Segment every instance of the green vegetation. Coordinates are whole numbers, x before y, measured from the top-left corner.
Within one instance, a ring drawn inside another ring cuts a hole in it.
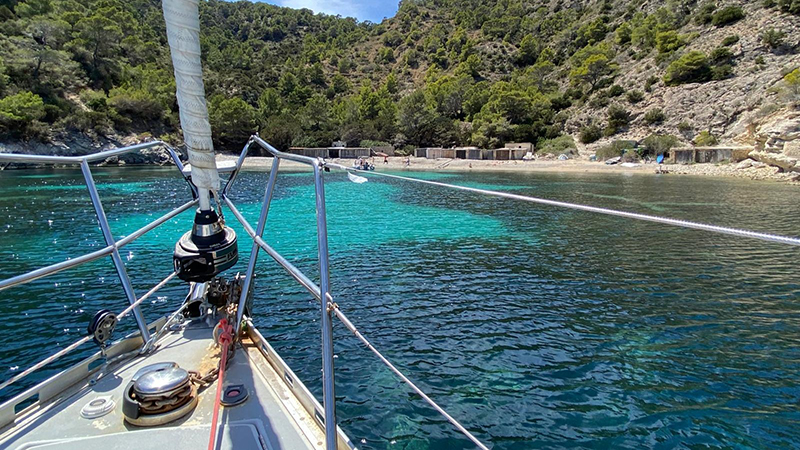
[[[772,29],[767,29],[760,35],[761,41],[771,49],[776,49],[783,45],[786,35],[783,31]]]
[[[620,141],[618,140],[613,142],[598,149],[596,153],[597,160],[605,160],[616,157],[621,156],[629,150],[631,150],[635,147],[631,141]]]
[[[685,54],[668,66],[666,73],[664,77],[664,82],[668,85],[677,85],[686,83],[703,82],[710,80],[712,75],[710,65],[706,55],[698,51],[692,51]]]
[[[696,14],[694,18],[694,22],[698,25],[706,25],[711,23],[713,19],[713,15],[716,9],[716,5],[714,1],[707,1],[701,5]]]
[[[734,23],[744,18],[745,14],[742,8],[738,6],[728,6],[718,11],[713,14],[711,22],[714,26],[721,27]]]
[[[639,152],[641,156],[655,156],[667,153],[671,148],[676,147],[679,143],[679,139],[675,136],[666,134],[652,134],[642,141],[643,150]]]
[[[800,68],[785,75],[783,80],[791,100],[795,101],[800,100]]]
[[[41,122],[38,121],[46,115],[46,111],[41,97],[35,94],[28,92],[20,92],[20,93],[0,99],[0,130],[17,135],[23,138],[28,138],[33,137],[38,133],[41,128]]]
[[[625,129],[632,116],[620,103],[639,104],[661,79],[669,86],[733,76],[733,56],[716,49],[710,56],[684,50],[697,34],[683,31],[690,20],[705,27],[726,25],[744,17],[741,8],[684,0],[670,0],[646,14],[629,1],[584,2],[578,7],[549,8],[524,0],[402,0],[396,16],[379,24],[256,3],[207,0],[200,3],[204,78],[215,143],[221,149],[238,149],[249,134],[257,132],[278,147],[329,145],[334,139],[357,145],[362,141],[389,143],[397,147],[471,145],[494,147],[509,141],[530,141],[540,149],[559,149],[568,142],[563,129],[573,108],[592,107],[604,121],[581,129],[580,141],[592,142]],[[101,135],[148,132],[178,142],[181,137],[174,83],[160,2],[141,0],[11,0],[0,4],[0,138],[45,140],[64,131]],[[632,85],[619,65],[648,58],[643,70],[653,70],[643,85]],[[773,6],[792,13],[795,1],[779,0]],[[723,41],[723,48],[736,42],[733,35]]]
[[[660,32],[656,34],[656,48],[660,54],[666,54],[671,53],[681,48],[686,44],[684,38],[675,31],[673,29],[668,31]]]
[[[651,92],[652,90],[652,86],[659,82],[659,78],[656,76],[652,76],[647,79],[645,83],[644,88],[646,92]]]
[[[604,132],[605,136],[610,136],[616,134],[628,125],[631,119],[631,113],[620,105],[612,105],[607,109],[608,120],[608,124]]]
[[[704,130],[697,135],[694,140],[695,145],[700,146],[712,146],[717,144],[718,142],[717,138],[709,131]]]
[[[763,6],[768,8],[777,7],[784,12],[793,14],[800,15],[800,2],[797,0],[764,0]]]
[[[598,126],[594,125],[589,125],[581,129],[579,137],[581,143],[587,144],[595,142],[602,137],[602,130]]]
[[[566,154],[573,154],[576,150],[576,146],[572,137],[567,135],[563,135],[555,138],[542,140],[537,146],[537,149],[540,153],[557,155]]]
[[[740,38],[738,35],[731,35],[727,37],[722,41],[721,45],[724,46],[730,46],[734,45],[739,42]]]
[[[662,109],[658,108],[654,108],[647,111],[644,116],[644,120],[647,124],[651,125],[663,123],[666,119],[666,116]]]
[[[627,92],[626,97],[629,103],[634,104],[641,102],[644,98],[644,94],[640,91],[634,90]]]

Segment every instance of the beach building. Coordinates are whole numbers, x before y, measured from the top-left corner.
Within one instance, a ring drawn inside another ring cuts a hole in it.
[[[329,159],[342,158],[353,159],[370,157],[373,153],[373,149],[366,147],[346,147],[346,143],[342,141],[335,141],[331,147],[321,148],[291,147],[289,152],[294,154],[316,158],[324,158]]]
[[[717,163],[725,161],[729,161],[738,162],[747,159],[748,155],[753,149],[753,147],[685,147],[681,148],[674,148],[669,151],[665,162],[672,164],[712,163]]]
[[[288,152],[295,154],[315,158],[328,158],[328,148],[309,148],[295,147],[291,147]]]
[[[370,148],[359,147],[357,148],[342,148],[338,149],[332,148],[329,149],[329,154],[331,158],[347,158],[352,159],[363,158],[367,158],[371,156],[372,152]]]
[[[426,152],[426,159],[456,159],[456,149],[433,148],[429,148]]]
[[[484,151],[476,147],[458,147],[454,149],[455,151],[455,157],[458,159],[480,160],[484,159]]]
[[[502,148],[484,151],[484,159],[491,160],[522,160],[528,153],[532,154],[534,150],[534,145],[531,143],[508,143]]]
[[[524,143],[506,143],[504,146],[505,149],[519,150],[523,150],[525,153],[529,152],[533,152],[534,147],[533,143],[526,142]]]
[[[414,156],[420,158],[427,158],[427,150],[430,148],[416,148],[413,153]]]
[[[484,159],[489,160],[509,160],[511,155],[511,149],[501,148],[499,149],[484,150]]]

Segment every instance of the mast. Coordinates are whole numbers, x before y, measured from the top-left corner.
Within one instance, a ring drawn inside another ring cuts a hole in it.
[[[200,211],[211,210],[209,193],[217,191],[220,185],[219,175],[217,170],[203,82],[200,43],[199,0],[162,0],[166,29],[177,88],[177,98],[180,114],[180,121],[191,166],[192,181],[198,189]]]
[[[215,158],[204,88],[201,58],[199,9],[199,0],[162,0],[163,10],[176,83],[181,125],[191,167],[191,180],[197,188],[199,208],[196,212],[192,229],[181,237],[176,245],[173,257],[173,264],[178,277],[187,282],[204,283],[210,281],[221,272],[233,266],[238,261],[238,247],[235,233],[230,227],[226,227],[220,211],[215,211],[211,206],[210,198],[212,193],[218,201],[217,192],[220,186],[220,180]]]

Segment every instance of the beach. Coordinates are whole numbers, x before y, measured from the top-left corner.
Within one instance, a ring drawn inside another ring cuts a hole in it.
[[[508,161],[446,159],[431,159],[415,157],[408,157],[409,162],[406,166],[406,157],[393,156],[385,164],[382,157],[369,158],[377,171],[400,171],[405,170],[418,171],[469,172],[533,172],[562,173],[608,173],[668,176],[678,175],[699,176],[732,177],[768,181],[776,181],[800,186],[800,173],[779,173],[777,168],[768,166],[762,167],[734,163],[681,165],[675,164],[663,164],[658,174],[659,165],[655,163],[639,163],[633,166],[620,164],[610,165],[585,159],[558,160],[554,159],[541,159],[530,161],[513,160]],[[266,169],[271,167],[273,157],[247,157],[243,168],[253,170]],[[308,167],[304,165],[289,161],[281,161],[281,167],[300,170]],[[327,161],[349,167],[353,165],[355,159],[331,159]],[[239,157],[235,155],[217,154],[217,161],[235,161]]]

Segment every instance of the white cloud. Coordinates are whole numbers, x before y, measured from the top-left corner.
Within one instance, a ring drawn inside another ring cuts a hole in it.
[[[323,13],[335,15],[339,15],[349,17],[362,17],[364,11],[358,1],[352,0],[280,0],[281,7],[282,6],[298,9],[303,8],[307,8],[317,13]]]

